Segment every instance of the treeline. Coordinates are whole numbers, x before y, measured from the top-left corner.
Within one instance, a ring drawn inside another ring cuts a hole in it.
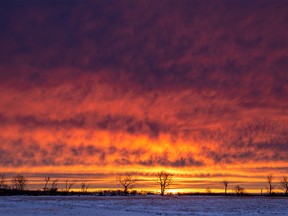
[[[15,195],[36,196],[66,196],[83,195],[88,196],[86,195],[95,196],[126,196],[123,190],[106,190],[92,191],[94,192],[89,191],[85,192],[75,191],[66,192],[62,190],[56,191],[55,192],[39,190],[27,190],[21,191],[14,189],[0,189],[0,196],[11,196]],[[144,191],[131,190],[128,194],[129,196],[144,195],[157,195],[157,193]]]
[[[267,185],[265,189],[261,188],[260,190],[260,194],[263,195],[263,194],[272,196],[273,195],[283,195],[287,196],[288,194],[288,178],[285,176],[284,175],[279,183],[275,182],[274,179],[273,174],[268,174],[266,177],[266,179]],[[247,194],[244,187],[239,186],[241,185],[235,185],[233,189],[236,195],[242,195]],[[221,182],[224,187],[224,194],[227,195],[228,185],[229,185],[229,181],[225,180]],[[276,189],[279,189],[283,192],[281,193],[276,193],[275,191]],[[266,190],[266,194],[265,192]]]
[[[65,180],[61,189],[58,188],[59,183],[59,179],[53,179],[48,176],[43,179],[43,188],[36,190],[27,190],[28,182],[29,182],[27,178],[20,174],[8,179],[4,173],[0,173],[0,195],[73,195],[92,195],[107,196],[148,195],[153,195],[158,193],[144,191],[140,191],[135,190],[137,179],[130,175],[120,176],[117,179],[118,185],[122,186],[122,190],[102,190],[94,192],[88,190],[90,186],[86,181],[79,182],[72,180]],[[267,187],[265,189],[261,189],[260,195],[281,196],[288,196],[288,179],[285,175],[280,182],[276,183],[272,174],[266,176]],[[249,195],[243,186],[237,185],[229,188],[231,182],[224,180],[219,184],[222,184],[224,188],[222,193],[212,193],[212,191],[208,186],[204,192],[188,193],[176,193],[179,195],[227,195]],[[156,174],[154,182],[158,184],[161,196],[165,195],[168,188],[174,184],[173,174],[165,171],[161,171]],[[73,190],[76,184],[81,187],[76,191]],[[283,193],[276,193],[275,189],[281,189]],[[228,194],[228,189],[233,192],[229,193]]]

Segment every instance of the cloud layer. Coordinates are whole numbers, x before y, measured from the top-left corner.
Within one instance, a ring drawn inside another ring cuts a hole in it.
[[[287,36],[288,4],[284,1],[256,1],[250,2],[212,1],[161,1],[157,2],[137,1],[118,2],[26,2],[18,3],[2,2],[0,9],[1,46],[0,55],[0,166],[13,172],[13,168],[42,167],[63,167],[67,166],[106,167],[109,171],[123,166],[128,172],[134,169],[149,170],[165,168],[172,169],[180,175],[182,171],[196,169],[211,172],[218,167],[228,172],[242,165],[248,176],[249,170],[255,168],[264,173],[275,170],[279,175],[283,173],[282,167],[288,164],[286,153],[288,146],[288,73]]]

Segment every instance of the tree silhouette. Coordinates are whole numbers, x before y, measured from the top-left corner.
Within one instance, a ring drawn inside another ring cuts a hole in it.
[[[172,174],[165,171],[162,171],[157,173],[157,177],[156,181],[160,186],[161,196],[164,196],[165,190],[171,185],[174,183],[172,176]]]
[[[131,175],[127,175],[123,177],[119,177],[118,180],[121,185],[122,186],[124,190],[124,194],[125,196],[128,195],[128,190],[133,188],[135,185],[135,183],[136,179],[131,177]]]
[[[285,175],[280,183],[280,186],[282,190],[284,190],[285,195],[287,195],[288,193],[288,180],[286,176]]]
[[[81,185],[81,192],[83,193],[87,193],[88,188],[89,186],[89,185],[85,183],[87,182],[82,182]]]
[[[48,187],[47,186],[50,180],[50,178],[48,175],[46,178],[45,176],[44,182],[45,180],[45,184],[43,190],[46,191],[48,190]]]
[[[69,192],[72,187],[72,186],[76,184],[76,181],[72,181],[66,180],[65,183],[65,192]]]
[[[238,195],[244,194],[245,189],[242,187],[238,185],[234,187],[234,190],[237,196]]]
[[[225,180],[223,180],[222,183],[224,186],[224,192],[226,196],[228,184],[229,182]]]
[[[0,173],[0,189],[1,189],[5,188],[5,184],[6,176],[4,173]]]
[[[27,182],[28,180],[22,175],[18,175],[12,178],[12,184],[13,188],[17,190],[24,191],[27,186]]]
[[[271,196],[273,192],[273,188],[274,190],[276,186],[273,184],[273,178],[274,180],[273,175],[274,174],[268,174],[266,178],[267,178],[268,188],[269,193]]]
[[[58,185],[57,187],[58,179],[57,179],[52,182],[50,191],[53,192],[57,192],[58,190]]]

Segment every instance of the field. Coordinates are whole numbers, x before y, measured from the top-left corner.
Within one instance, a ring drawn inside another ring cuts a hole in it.
[[[85,196],[23,196],[2,196],[0,199],[0,216],[37,215],[42,216],[59,215],[76,216],[99,215],[103,216],[108,215],[129,215],[133,216],[152,215],[202,215],[204,216],[221,215],[287,215],[288,198],[278,197],[235,197],[213,196],[169,196],[165,197],[155,196],[113,197]]]

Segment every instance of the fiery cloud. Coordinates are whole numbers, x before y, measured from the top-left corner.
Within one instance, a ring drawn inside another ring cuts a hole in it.
[[[43,173],[42,171],[61,173],[68,168],[74,173],[102,172],[111,177],[121,167],[123,172],[151,173],[161,169],[171,169],[183,182],[192,173],[192,178],[206,181],[235,176],[235,181],[247,178],[256,171],[263,176],[272,171],[280,176],[287,172],[288,128],[288,75],[287,36],[287,2],[257,1],[250,2],[170,1],[149,2],[143,1],[125,1],[121,2],[28,2],[16,3],[2,2],[0,9],[1,18],[0,85],[0,166],[4,172],[26,172]]]

